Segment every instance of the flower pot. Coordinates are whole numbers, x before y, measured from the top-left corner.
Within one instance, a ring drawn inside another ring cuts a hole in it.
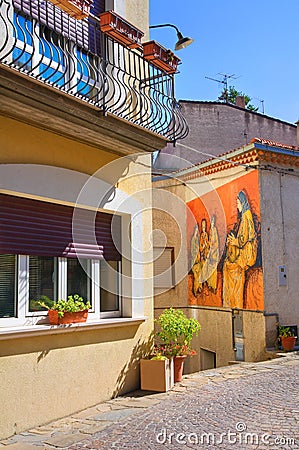
[[[52,325],[68,324],[86,322],[88,315],[88,310],[85,310],[77,312],[65,312],[63,317],[59,317],[58,315],[58,311],[56,310],[50,310],[48,311],[49,323]]]
[[[93,2],[93,0],[50,0],[52,4],[53,4],[61,9],[67,13],[72,17],[78,20],[79,20],[83,19],[89,15],[90,10],[90,6]]]
[[[293,336],[289,336],[285,337],[281,336],[281,342],[283,350],[290,351],[294,350],[296,339],[297,338]]]
[[[137,48],[142,49],[141,40],[144,34],[141,30],[137,28],[133,25],[117,14],[113,11],[107,11],[99,15],[100,19],[100,28],[102,32],[107,34],[123,45],[128,47],[132,49]]]
[[[144,58],[160,69],[170,74],[176,72],[178,64],[180,61],[180,59],[170,51],[157,42],[153,40],[142,44],[143,46]]]
[[[174,382],[178,382],[182,381],[183,371],[184,365],[184,361],[187,356],[185,355],[180,355],[182,356],[178,356],[174,357]]]
[[[141,359],[140,362],[140,369],[141,389],[144,390],[160,392],[166,392],[174,386],[173,369],[173,359],[161,360],[155,360]]]

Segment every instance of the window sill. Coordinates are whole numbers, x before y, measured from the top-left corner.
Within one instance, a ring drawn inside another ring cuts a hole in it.
[[[56,334],[69,332],[84,331],[116,327],[121,327],[135,325],[139,325],[146,321],[147,317],[132,318],[113,318],[109,319],[93,320],[83,323],[76,323],[64,325],[51,325],[47,324],[39,325],[29,325],[5,327],[0,328],[0,340],[4,340],[16,338],[35,336],[50,334]]]

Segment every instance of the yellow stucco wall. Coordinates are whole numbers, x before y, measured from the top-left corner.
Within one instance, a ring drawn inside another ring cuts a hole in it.
[[[139,382],[138,360],[141,352],[145,352],[146,346],[146,337],[149,333],[151,328],[151,321],[141,325],[90,331],[78,331],[57,335],[48,334],[44,336],[0,341],[1,406],[0,437],[4,438],[13,434],[67,415],[118,395],[136,389]]]
[[[1,163],[13,163],[42,164],[66,168],[74,170],[88,174],[92,174],[101,167],[110,162],[118,158],[116,154],[105,152],[100,149],[83,144],[21,122],[2,116],[0,116],[1,154]]]
[[[1,379],[0,396],[1,400],[0,413],[0,439],[78,411],[125,392],[131,391],[139,387],[139,359],[146,351],[153,326],[153,305],[152,290],[145,284],[144,290],[147,295],[144,305],[143,314],[147,319],[139,324],[131,325],[121,325],[111,328],[84,330],[54,334],[49,330],[42,336],[25,337],[6,339],[4,335],[0,341],[0,373]],[[1,118],[1,146],[0,163],[5,164],[36,164],[60,167],[87,174],[92,174],[110,162],[115,162],[117,157],[113,154],[91,146],[86,145],[8,118]],[[132,174],[127,180],[125,171],[118,187],[125,193],[135,195],[141,187],[140,176]],[[151,211],[149,207],[143,214],[144,229],[138,230],[144,249],[148,249],[148,238],[152,228]],[[144,198],[144,204],[150,206],[151,199],[149,195],[151,184],[150,168],[142,171],[142,189],[148,193]],[[152,264],[150,259],[144,266],[145,279],[152,277]],[[150,165],[151,155],[140,155],[143,164]],[[39,196],[39,186],[36,185],[36,195]],[[132,164],[129,169],[134,172]]]

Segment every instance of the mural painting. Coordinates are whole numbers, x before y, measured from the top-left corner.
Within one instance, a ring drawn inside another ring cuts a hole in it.
[[[189,305],[214,306],[222,307],[259,310],[263,310],[263,287],[261,249],[260,214],[258,191],[258,176],[256,171],[241,177],[215,190],[221,202],[215,202],[215,195],[208,194],[190,201],[188,204],[198,224],[192,230],[188,227],[190,263],[191,269],[188,276],[189,298]]]

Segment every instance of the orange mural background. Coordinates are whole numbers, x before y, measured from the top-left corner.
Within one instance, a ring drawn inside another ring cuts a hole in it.
[[[190,271],[188,277],[188,301],[190,305],[213,306],[220,307],[224,306],[229,307],[228,303],[224,305],[223,290],[225,268],[228,258],[227,236],[232,232],[236,235],[241,221],[241,215],[238,211],[237,204],[238,192],[243,191],[247,197],[254,225],[257,247],[255,262],[244,271],[244,283],[242,308],[254,310],[263,310],[264,306],[261,249],[260,216],[260,209],[258,179],[258,171],[253,171],[211,192],[191,201],[187,204],[198,225],[199,237],[202,230],[202,220],[206,221],[207,234],[212,235],[211,224],[211,218],[215,216],[215,226],[218,237],[219,259],[217,267],[217,274],[214,272],[214,282],[210,281],[196,282],[200,270],[195,271],[196,267],[201,267],[197,260]],[[194,222],[187,220],[188,253],[191,260],[194,255]]]

